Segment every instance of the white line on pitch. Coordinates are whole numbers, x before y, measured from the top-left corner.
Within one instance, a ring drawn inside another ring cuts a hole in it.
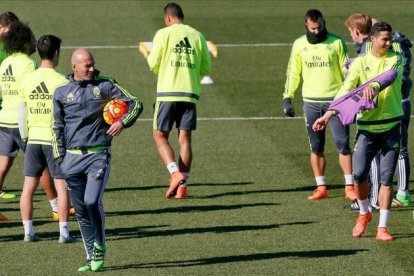
[[[303,119],[304,117],[255,117],[203,117],[196,119],[199,121],[248,121],[267,120],[288,120]],[[153,119],[151,118],[142,118],[144,119],[139,119],[137,120],[144,121],[153,121]]]

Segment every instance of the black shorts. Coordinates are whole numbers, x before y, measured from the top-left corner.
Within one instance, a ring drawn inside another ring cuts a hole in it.
[[[63,178],[62,174],[54,159],[53,154],[52,146],[50,145],[32,144],[28,144],[26,148],[25,156],[24,161],[24,172],[25,176],[37,177],[41,176],[44,169],[45,169],[47,166],[53,179],[59,179]]]
[[[17,128],[12,128],[0,127],[0,155],[3,156],[16,157],[19,150],[25,151],[25,145],[22,140],[20,134],[19,129]]]
[[[319,118],[324,115],[328,108],[330,104],[328,103],[311,103],[305,102],[303,107],[307,132],[311,148],[311,152],[316,154],[325,152],[325,142],[326,136],[325,129],[321,131],[314,131],[312,127],[315,121]],[[341,122],[338,116],[333,116],[329,121],[328,125],[331,131],[332,136],[335,142],[337,152],[346,155],[351,153],[351,149],[349,145],[349,134],[350,136],[349,126],[344,126]]]
[[[358,131],[353,154],[353,172],[355,180],[358,184],[365,182],[368,178],[368,174],[371,166],[371,162],[376,154],[379,153],[380,159],[380,169],[379,167],[380,175],[380,183],[383,185],[392,185],[393,178],[399,155],[401,134],[400,131],[400,126],[399,124],[389,130],[381,133],[375,133],[364,131]]]
[[[156,102],[154,112],[153,129],[158,130],[164,132],[170,132],[174,123],[175,123],[177,129],[188,130],[195,130],[196,128],[197,117],[196,112],[196,104],[189,102]]]

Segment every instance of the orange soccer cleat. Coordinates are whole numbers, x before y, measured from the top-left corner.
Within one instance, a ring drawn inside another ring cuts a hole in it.
[[[316,188],[311,196],[308,197],[308,200],[319,200],[324,199],[328,197],[328,194],[326,186],[320,186]]]
[[[187,198],[187,191],[186,186],[179,186],[177,190],[177,192],[175,196],[176,199],[183,199]]]
[[[353,229],[353,234],[352,232],[353,237],[361,237],[365,232],[367,224],[372,220],[372,213],[370,212],[366,213],[368,214],[363,215],[359,215],[359,216]]]
[[[377,230],[376,240],[383,241],[390,241],[394,240],[394,237],[389,233],[387,228],[381,227],[380,226]]]
[[[170,181],[170,185],[169,188],[166,193],[166,198],[168,199],[176,195],[179,186],[185,184],[186,180],[184,175],[181,172],[177,171],[171,175]]]
[[[345,198],[351,201],[355,201],[357,198],[356,191],[355,193],[354,186],[352,185],[346,185],[345,188]]]

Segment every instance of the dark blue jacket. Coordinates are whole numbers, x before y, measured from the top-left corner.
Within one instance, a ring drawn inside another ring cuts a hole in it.
[[[131,126],[137,119],[142,112],[143,106],[141,102],[127,91],[121,87],[113,79],[98,76],[99,72],[92,81],[78,81],[73,79],[73,74],[67,76],[69,83],[56,89],[53,100],[53,104],[54,126],[53,124],[54,135],[52,143],[54,155],[56,159],[63,157],[66,153],[66,149],[72,149],[89,148],[99,146],[111,146],[112,137],[106,133],[110,126],[103,120],[103,110],[106,103],[113,99],[119,99],[124,101],[129,105],[128,113],[123,116],[120,120],[125,127]]]

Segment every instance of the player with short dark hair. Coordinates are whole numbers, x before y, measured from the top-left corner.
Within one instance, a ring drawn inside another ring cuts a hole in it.
[[[363,90],[363,98],[368,101],[375,101],[377,107],[373,109],[360,111],[356,118],[357,132],[353,156],[353,168],[357,198],[360,207],[359,216],[353,229],[353,237],[361,237],[365,232],[367,224],[372,220],[372,215],[369,209],[369,201],[368,197],[369,191],[368,176],[372,161],[376,154],[380,152],[381,187],[379,194],[380,216],[376,239],[383,241],[389,241],[395,238],[388,232],[388,225],[392,196],[392,181],[399,154],[401,137],[400,124],[403,114],[401,102],[402,66],[402,57],[392,49],[392,29],[389,24],[382,22],[373,25],[370,34],[372,42],[372,49],[368,52],[355,58],[349,69],[348,75],[339,91],[338,96],[346,94],[357,86],[370,80],[389,69],[397,70],[397,77],[391,85],[378,94],[380,88],[379,83],[375,82]],[[318,131],[324,129],[327,123],[335,114],[336,110],[329,110],[313,124],[313,130]]]
[[[58,37],[51,35],[45,35],[40,38],[37,43],[37,49],[41,59],[41,63],[40,68],[26,76],[21,85],[21,90],[19,108],[19,127],[21,138],[27,143],[24,162],[24,170],[25,178],[22,192],[20,202],[21,215],[25,234],[24,241],[29,242],[38,241],[39,239],[34,230],[33,225],[33,197],[43,171],[48,168],[54,180],[57,193],[58,213],[60,234],[59,239],[59,243],[71,243],[76,240],[69,233],[69,224],[68,220],[69,198],[67,187],[62,175],[54,160],[51,143],[52,139],[52,99],[56,88],[67,83],[66,78],[54,69],[58,64],[61,41]]]
[[[412,81],[410,77],[411,67],[411,61],[412,57],[410,49],[412,45],[411,41],[401,32],[395,31],[392,35],[392,48],[402,55],[403,61],[402,92],[402,103],[404,114],[401,124],[401,139],[400,152],[397,167],[397,179],[398,191],[392,203],[392,207],[407,206],[413,204],[409,194],[410,162],[408,151],[408,130],[410,121],[411,113],[410,91],[412,86]],[[363,54],[370,51],[372,47],[372,43],[370,39],[370,31],[373,23],[378,23],[378,19],[372,19],[368,14],[359,12],[349,16],[345,23],[355,44],[355,49],[357,54]],[[370,201],[370,209],[373,211],[379,210],[378,201],[378,194],[380,186],[379,154],[372,161],[369,180],[371,184]],[[357,201],[347,206],[350,211],[359,211],[359,206]]]
[[[196,128],[197,117],[196,110],[196,105],[199,99],[201,87],[200,82],[201,76],[209,73],[211,69],[211,62],[205,38],[199,31],[183,23],[184,15],[180,6],[175,3],[168,3],[164,9],[164,22],[166,27],[158,30],[153,39],[153,46],[147,60],[151,71],[158,75],[157,90],[157,97],[155,105],[153,128],[153,137],[158,153],[171,175],[169,188],[166,193],[166,198],[174,197],[178,199],[183,199],[187,197],[187,186],[193,157],[191,135]],[[173,150],[168,140],[172,128],[175,122],[178,132],[179,151],[178,166],[176,162]]]

